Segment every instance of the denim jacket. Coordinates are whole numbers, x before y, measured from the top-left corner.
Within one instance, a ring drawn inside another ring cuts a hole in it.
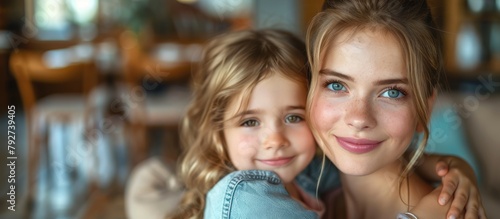
[[[315,212],[307,209],[300,203],[290,197],[278,175],[272,171],[258,170],[244,170],[230,173],[222,179],[207,193],[204,214],[204,219],[242,219],[246,218],[273,219],[277,218],[292,219],[307,219],[320,218]],[[295,181],[302,189],[311,195],[315,196],[318,178],[321,170],[321,159],[314,159],[309,166],[296,177]],[[318,189],[319,194],[339,186],[340,183],[338,171],[328,160],[324,168],[320,185]]]

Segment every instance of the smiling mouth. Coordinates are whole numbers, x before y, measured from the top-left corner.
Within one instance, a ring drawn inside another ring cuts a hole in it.
[[[269,159],[263,160],[258,160],[261,162],[268,165],[273,166],[280,166],[288,164],[293,158],[294,157],[284,157],[282,158]]]
[[[365,139],[346,138],[342,137],[335,136],[337,141],[341,147],[348,151],[353,153],[360,154],[367,153],[375,149],[379,146],[380,146],[382,141],[376,141]]]

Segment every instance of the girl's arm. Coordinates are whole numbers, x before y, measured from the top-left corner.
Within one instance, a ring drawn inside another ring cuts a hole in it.
[[[477,184],[476,177],[473,170],[469,164],[461,158],[453,156],[431,155],[424,155],[422,164],[417,169],[417,173],[424,178],[430,181],[437,182],[442,182],[442,189],[436,190],[427,196],[436,198],[441,206],[448,204],[450,199],[453,199],[447,213],[447,218],[458,218],[459,215],[465,215],[465,218],[486,218],[484,208],[482,204]],[[440,191],[438,197],[436,191]]]

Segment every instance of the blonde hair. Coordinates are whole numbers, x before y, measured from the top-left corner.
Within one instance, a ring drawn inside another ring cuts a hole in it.
[[[428,101],[438,86],[443,69],[439,34],[432,18],[430,10],[425,0],[327,0],[323,6],[324,10],[315,16],[308,29],[306,40],[308,55],[312,76],[307,106],[309,112],[311,107],[318,81],[318,74],[325,55],[331,47],[335,38],[345,31],[359,31],[366,28],[376,28],[388,31],[398,40],[403,51],[407,74],[412,93],[412,100],[415,105],[415,113],[418,122],[423,128],[423,138],[404,169],[401,176],[406,176],[412,169],[424,151],[429,135],[428,122],[431,113]],[[325,146],[324,142],[314,129],[314,124],[310,124],[319,144]],[[308,117],[312,116],[308,113]]]
[[[224,114],[230,101],[240,95],[246,98],[240,107],[244,107],[245,101],[247,102],[252,91],[259,81],[272,74],[282,74],[307,86],[306,84],[308,70],[306,63],[307,59],[304,42],[287,32],[276,30],[245,30],[227,33],[216,37],[206,44],[201,61],[192,79],[194,96],[186,115],[181,124],[181,142],[184,148],[184,153],[181,159],[179,172],[187,191],[177,212],[168,218],[203,218],[206,194],[218,181],[230,172],[235,170],[227,154],[223,133]]]

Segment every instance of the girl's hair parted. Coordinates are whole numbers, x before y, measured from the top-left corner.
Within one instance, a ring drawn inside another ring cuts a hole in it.
[[[214,38],[205,45],[201,60],[192,77],[193,99],[181,124],[181,141],[183,148],[179,172],[186,189],[185,193],[177,212],[166,218],[203,218],[206,194],[217,182],[230,172],[235,170],[227,154],[223,133],[224,114],[231,100],[241,95],[244,99],[240,107],[244,107],[253,89],[259,81],[272,74],[282,74],[307,86],[307,78],[308,70],[305,46],[301,40],[288,32],[268,29],[270,30],[245,30],[226,33]]]

